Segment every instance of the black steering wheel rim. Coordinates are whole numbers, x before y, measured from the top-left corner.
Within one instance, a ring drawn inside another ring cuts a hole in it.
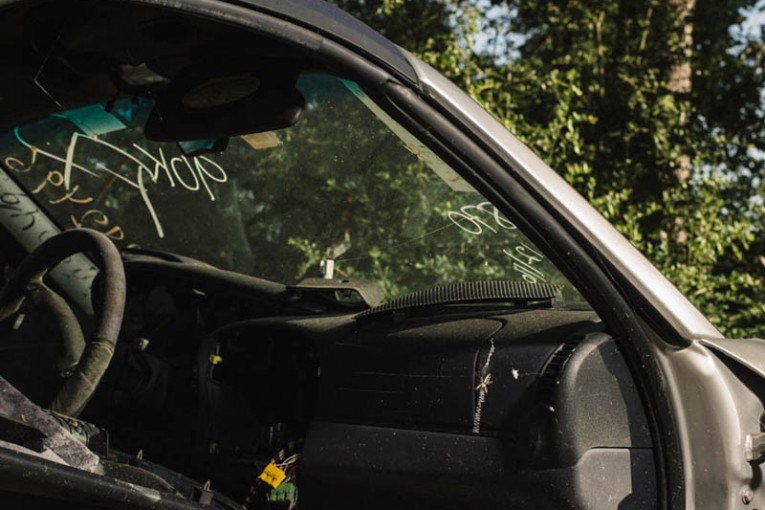
[[[49,271],[63,260],[77,253],[88,253],[102,273],[103,291],[101,306],[96,307],[96,327],[92,336],[87,342],[79,362],[73,372],[65,381],[58,394],[49,406],[51,410],[70,416],[77,416],[91,398],[110,362],[119,336],[125,307],[125,275],[121,257],[115,245],[106,235],[92,229],[72,229],[60,233],[46,240],[31,252],[16,269],[0,292],[0,318],[8,317],[17,311],[32,288],[44,286],[42,280]]]

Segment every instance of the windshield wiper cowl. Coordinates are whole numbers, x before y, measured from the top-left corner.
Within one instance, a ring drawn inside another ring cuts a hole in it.
[[[356,315],[357,320],[385,313],[424,307],[440,305],[484,303],[511,302],[517,306],[524,306],[532,302],[544,302],[551,307],[553,299],[559,297],[562,287],[550,284],[534,284],[526,282],[510,281],[476,281],[442,285],[419,291],[400,297],[361,312]]]

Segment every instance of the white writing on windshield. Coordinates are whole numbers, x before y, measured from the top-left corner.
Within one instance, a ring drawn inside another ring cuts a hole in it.
[[[79,186],[76,182],[79,174],[84,174],[96,178],[109,175],[138,191],[159,238],[164,238],[165,232],[150,195],[150,188],[164,182],[172,188],[178,187],[191,192],[204,191],[211,202],[217,200],[209,182],[224,183],[228,180],[227,172],[218,164],[205,156],[187,157],[182,155],[168,158],[161,147],[154,153],[137,144],[132,144],[133,153],[99,138],[79,133],[72,133],[65,155],[59,155],[46,151],[27,142],[16,128],[14,135],[19,142],[30,151],[30,160],[28,164],[15,157],[6,158],[5,162],[8,167],[17,172],[24,173],[31,171],[40,156],[64,164],[63,171],[50,171],[45,178],[32,192],[37,193],[46,186],[63,187],[64,192],[61,197],[48,202],[54,204],[66,201],[82,204],[90,203],[94,198],[79,194]],[[92,143],[107,149],[127,162],[135,169],[133,174],[125,175],[107,166],[102,162],[86,164],[79,159],[82,147]],[[108,222],[108,218],[99,210],[93,209],[88,211],[79,219],[73,218],[73,226],[82,226],[84,217],[100,214],[98,222]]]

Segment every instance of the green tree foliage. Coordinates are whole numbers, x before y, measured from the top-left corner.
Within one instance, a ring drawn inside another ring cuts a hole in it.
[[[482,0],[453,0],[449,3],[426,0],[337,0],[342,6],[451,77],[562,175],[659,267],[727,336],[765,336],[765,243],[762,228],[764,218],[765,130],[763,107],[763,36],[741,31],[745,10],[755,8],[756,0]]]

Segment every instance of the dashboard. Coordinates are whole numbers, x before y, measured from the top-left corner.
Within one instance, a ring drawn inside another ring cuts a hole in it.
[[[81,416],[84,422],[97,424],[107,439],[107,451],[168,480],[174,472],[202,483],[213,493],[225,495],[211,501],[220,508],[295,508],[320,509],[610,508],[631,509],[654,508],[657,498],[654,451],[643,407],[615,341],[592,311],[495,303],[430,306],[368,314],[305,292],[180,259],[126,254],[127,304],[121,335],[112,363],[92,401]],[[281,501],[263,480],[264,467],[277,463],[293,490]]]

